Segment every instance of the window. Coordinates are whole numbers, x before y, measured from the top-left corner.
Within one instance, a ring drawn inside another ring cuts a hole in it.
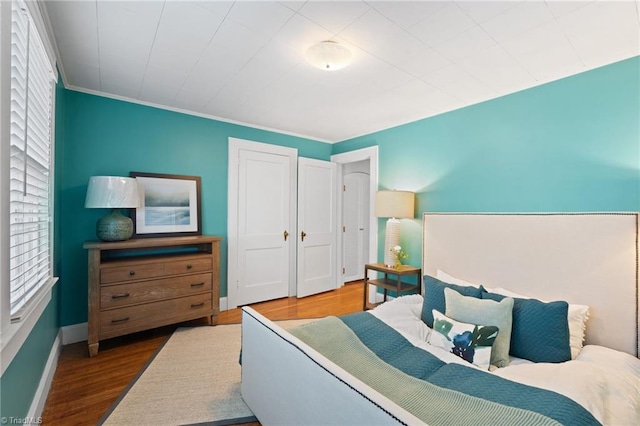
[[[20,320],[37,292],[53,280],[52,254],[53,180],[53,100],[55,84],[54,70],[27,6],[21,1],[12,1],[11,6],[10,114],[9,187],[9,249],[10,313],[12,322]]]
[[[57,76],[52,44],[48,38],[38,1],[0,1],[0,302],[0,375],[4,373],[22,347],[50,302],[54,283],[52,253],[53,241],[53,161],[54,88]]]

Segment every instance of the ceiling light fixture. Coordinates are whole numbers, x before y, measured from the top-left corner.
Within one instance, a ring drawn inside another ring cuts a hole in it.
[[[349,49],[333,41],[324,41],[310,47],[306,52],[306,60],[312,65],[320,69],[328,71],[334,71],[346,67],[350,63],[352,55]]]

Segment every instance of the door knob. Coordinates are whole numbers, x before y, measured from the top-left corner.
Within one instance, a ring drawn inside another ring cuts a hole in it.
[[[289,234],[286,229],[283,234],[284,238],[284,242],[285,240],[286,242],[289,235]]]
[[[301,240],[304,241],[304,239],[307,234],[303,231],[301,233]]]

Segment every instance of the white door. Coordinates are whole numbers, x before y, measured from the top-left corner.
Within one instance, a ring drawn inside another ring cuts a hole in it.
[[[342,205],[343,213],[342,243],[343,253],[343,278],[345,282],[364,279],[364,264],[368,263],[369,255],[368,251],[369,245],[369,175],[365,173],[355,172],[344,175],[343,181]]]
[[[290,168],[290,160],[288,156],[248,150],[239,150],[238,185],[237,284],[236,304],[240,305],[289,296],[290,259],[289,252],[295,230],[290,228],[291,203]]]
[[[302,297],[326,291],[335,289],[337,285],[336,274],[337,249],[336,232],[336,164],[330,162],[304,158],[298,158],[298,262],[297,297]]]

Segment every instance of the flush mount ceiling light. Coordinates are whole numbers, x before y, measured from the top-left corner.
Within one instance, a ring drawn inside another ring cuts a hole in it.
[[[322,70],[333,71],[346,67],[350,63],[352,55],[349,49],[333,41],[324,41],[312,46],[306,51],[306,60],[312,65]]]

